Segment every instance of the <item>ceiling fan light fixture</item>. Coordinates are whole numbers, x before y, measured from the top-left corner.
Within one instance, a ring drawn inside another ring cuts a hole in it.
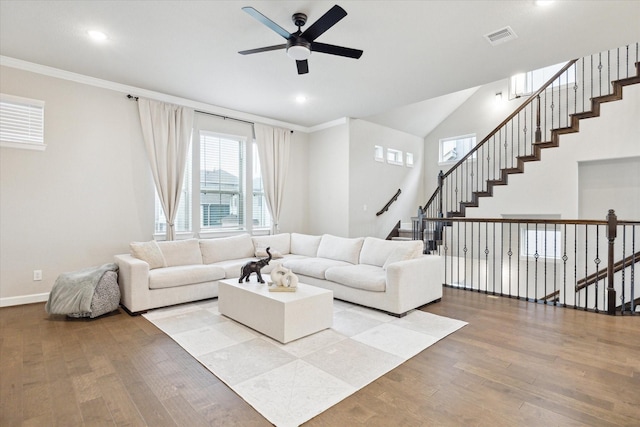
[[[288,56],[293,59],[299,61],[308,59],[311,54],[310,48],[302,44],[297,44],[288,47],[286,51]]]

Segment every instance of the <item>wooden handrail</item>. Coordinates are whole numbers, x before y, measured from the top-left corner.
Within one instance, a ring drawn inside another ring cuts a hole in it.
[[[381,215],[388,210],[391,204],[395,202],[401,193],[401,189],[398,189],[394,196],[393,196],[381,210],[376,213],[376,216],[380,216]]]
[[[522,104],[517,108],[502,122],[482,140],[459,161],[444,174],[443,178],[445,178],[451,174],[454,170],[488,141],[504,126],[515,117],[521,111],[525,108],[544,91],[561,75],[577,62],[577,58],[570,61],[535,92]]]
[[[575,288],[576,292],[581,290],[595,283],[599,280],[602,279],[602,280],[606,279],[607,273],[607,268],[604,268],[584,278],[579,280],[576,284]],[[633,260],[635,259],[635,263],[640,263],[640,251],[639,251],[615,263],[613,267],[613,273],[617,272],[631,265]]]

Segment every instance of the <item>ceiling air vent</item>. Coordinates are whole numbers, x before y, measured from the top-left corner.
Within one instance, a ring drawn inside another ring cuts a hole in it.
[[[518,37],[510,26],[501,29],[493,32],[484,36],[489,42],[493,46],[501,44],[512,40]]]

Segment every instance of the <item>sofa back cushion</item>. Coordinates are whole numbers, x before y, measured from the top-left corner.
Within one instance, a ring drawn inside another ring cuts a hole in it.
[[[164,257],[167,267],[187,265],[195,265],[202,264],[202,258],[199,245],[197,239],[190,239],[184,240],[159,242],[157,243]]]
[[[264,236],[253,236],[252,238],[256,255],[257,256],[263,256],[261,255],[257,255],[259,251],[263,251],[268,247],[270,247],[272,253],[277,252],[282,255],[290,254],[290,233],[282,233],[280,234]]]
[[[312,257],[316,257],[318,249],[322,236],[315,236],[295,233],[291,233],[291,242],[290,251],[292,254],[301,255]]]
[[[166,267],[166,262],[162,253],[156,241],[154,240],[147,242],[130,242],[130,251],[132,256],[148,263],[150,269]]]
[[[360,263],[382,267],[393,254],[395,258],[403,254],[402,259],[410,259],[419,256],[422,252],[422,242],[418,240],[412,241],[399,241],[387,240],[371,237],[366,237],[363,244],[359,261]]]
[[[362,238],[346,238],[325,234],[322,237],[317,253],[317,257],[348,262],[352,264],[358,264],[361,250],[364,239]]]
[[[255,252],[253,242],[249,234],[243,234],[235,236],[211,239],[200,239],[200,249],[202,253],[202,263],[209,264],[223,261],[255,257]]]

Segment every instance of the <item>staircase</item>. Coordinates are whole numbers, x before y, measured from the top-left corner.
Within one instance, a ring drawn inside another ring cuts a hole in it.
[[[493,187],[507,184],[509,175],[523,173],[527,162],[540,161],[542,149],[558,147],[560,135],[579,132],[580,120],[600,116],[600,104],[622,99],[624,86],[640,83],[640,65],[637,44],[627,46],[570,61],[519,107],[453,167],[445,173],[440,173],[438,187],[422,209],[425,217],[435,218],[450,217],[465,217],[466,208],[478,207],[480,198],[493,196]]]
[[[640,221],[617,221],[611,209],[606,220],[537,220],[466,219],[466,209],[479,206],[480,197],[493,197],[493,187],[508,184],[509,175],[524,173],[526,162],[540,161],[542,149],[558,147],[561,135],[579,132],[581,119],[599,117],[601,104],[623,99],[623,87],[640,83],[639,43],[635,44],[570,61],[447,172],[439,174],[437,188],[413,220],[412,238],[425,241],[424,253],[439,253],[445,256],[445,285],[543,303],[600,312],[631,314],[639,313],[639,299],[634,296],[634,271],[638,257],[636,240],[640,240]],[[534,247],[535,253],[523,254],[524,231],[531,232],[535,226],[536,232],[552,232],[544,237],[543,247],[563,249],[564,253],[543,255],[538,253],[538,241],[524,244]],[[607,269],[607,265],[614,266],[614,259],[602,260],[607,251],[611,257],[614,253],[633,254],[633,263],[623,260],[619,266]],[[563,240],[562,244],[551,240],[555,229]]]

